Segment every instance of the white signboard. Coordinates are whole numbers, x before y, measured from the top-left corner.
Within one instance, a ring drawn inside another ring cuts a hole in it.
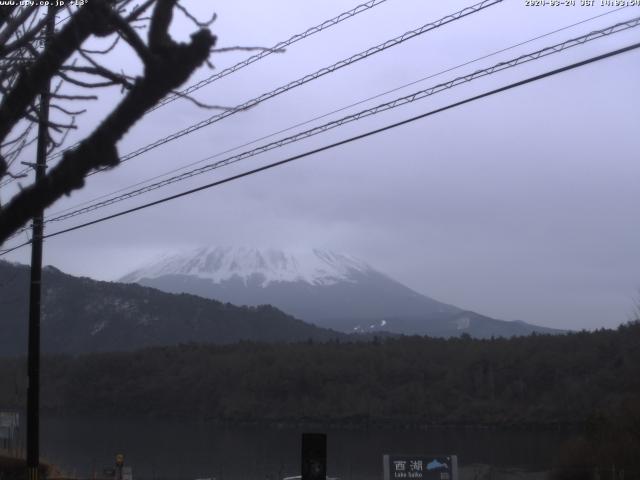
[[[399,454],[397,455],[384,455],[383,460],[383,466],[384,480],[458,480],[457,455],[409,455]]]

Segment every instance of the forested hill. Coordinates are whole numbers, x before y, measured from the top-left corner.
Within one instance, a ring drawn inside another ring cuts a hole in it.
[[[596,412],[615,412],[640,402],[640,324],[634,323],[612,330],[488,340],[405,337],[367,343],[329,343],[269,344],[245,342],[228,346],[195,345],[150,348],[138,352],[48,357],[43,361],[42,398],[44,411],[78,414],[167,416],[229,422],[315,422],[363,425],[381,423],[400,425],[435,424],[552,424],[581,422]],[[0,360],[0,405],[18,407],[24,400],[24,363],[22,359]]]
[[[68,275],[52,267],[44,267],[42,283],[42,348],[45,353],[86,353],[112,351],[134,350],[149,346],[170,345],[195,341],[222,344],[246,340],[273,342],[301,341],[310,338],[317,341],[346,338],[344,334],[310,325],[270,306],[240,307],[187,294],[168,294],[151,288],[134,285],[100,281]],[[29,276],[29,267],[0,261],[0,355],[18,355],[26,352],[27,340]]]

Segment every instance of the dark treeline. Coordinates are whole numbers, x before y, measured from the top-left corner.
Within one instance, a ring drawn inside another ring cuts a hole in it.
[[[327,343],[267,344],[246,342],[225,346],[191,344],[174,347],[156,347],[130,353],[107,353],[73,356],[44,356],[42,378],[43,411],[70,414],[135,415],[192,418],[233,423],[266,423],[313,422],[360,425],[375,424],[412,425],[435,424],[547,425],[581,423],[600,412],[621,412],[629,405],[640,404],[640,324],[634,323],[612,330],[575,333],[560,336],[538,335],[508,339],[476,340],[466,337],[449,340],[408,336],[365,343]],[[0,405],[17,408],[24,405],[24,359],[0,359]]]

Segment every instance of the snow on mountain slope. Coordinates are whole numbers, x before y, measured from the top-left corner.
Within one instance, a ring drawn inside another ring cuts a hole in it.
[[[482,337],[516,335],[545,330],[538,327],[493,319],[441,302],[415,291],[350,255],[317,249],[293,252],[285,252],[280,250],[233,247],[209,247],[163,257],[123,277],[122,282],[137,283],[171,293],[188,293],[233,304],[254,306],[270,304],[295,317],[322,327],[349,333],[360,332],[387,331],[395,333],[443,336],[457,336],[463,332]]]
[[[352,281],[353,272],[367,273],[374,270],[364,262],[348,255],[324,250],[315,249],[308,251],[293,253],[272,249],[259,250],[254,248],[234,247],[205,247],[189,252],[165,256],[121,278],[125,282],[136,282],[143,278],[156,278],[166,275],[187,275],[210,280],[217,283],[236,277],[246,281],[257,276],[262,278],[261,286],[265,287],[273,282],[305,282],[311,285],[330,285],[345,281]]]
[[[352,256],[319,249],[291,252],[233,247],[212,247],[164,257],[123,277],[121,281],[138,283],[172,293],[189,293],[239,305],[256,305],[270,304],[298,318],[320,325],[336,320],[331,327],[343,331],[352,331],[353,322],[378,323],[387,316],[438,317],[460,311],[456,308],[419,294]]]

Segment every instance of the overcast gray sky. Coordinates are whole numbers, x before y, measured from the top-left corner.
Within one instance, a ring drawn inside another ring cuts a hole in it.
[[[638,148],[640,144],[640,52],[634,51],[439,114],[397,129],[163,205],[48,240],[45,244],[45,262],[68,272],[105,280],[115,279],[159,253],[204,244],[262,246],[284,248],[327,248],[352,254],[423,294],[494,317],[562,328],[614,327],[630,318],[640,285],[640,230],[637,212],[640,201]],[[139,157],[112,171],[89,177],[86,188],[48,209],[50,214],[451,67],[601,13],[612,13],[317,121],[315,125],[609,25],[640,15],[640,6],[614,12],[597,1],[595,6],[526,7],[525,0],[506,0],[500,4],[413,39]],[[196,98],[215,104],[233,106],[395,36],[472,4],[468,1],[391,0],[198,91]],[[347,126],[67,222],[46,226],[49,232],[212,181],[397,121],[505,84],[639,41],[640,27],[476,81],[404,107]],[[239,45],[272,45],[355,6],[357,1],[318,0],[238,1],[230,2],[185,1],[203,19],[215,10],[219,16],[213,27],[220,47]],[[123,154],[213,114],[179,100],[146,116],[118,147]],[[117,100],[120,92],[107,90],[82,119],[80,130],[71,141],[87,133]],[[240,52],[215,54],[212,59],[218,71],[251,54]],[[110,59],[116,65],[136,69],[136,59],[124,48]],[[185,38],[195,28],[177,15],[174,35]],[[8,258],[27,263],[30,253],[26,247]],[[202,68],[189,83],[212,74]],[[12,190],[1,192],[5,201]]]

